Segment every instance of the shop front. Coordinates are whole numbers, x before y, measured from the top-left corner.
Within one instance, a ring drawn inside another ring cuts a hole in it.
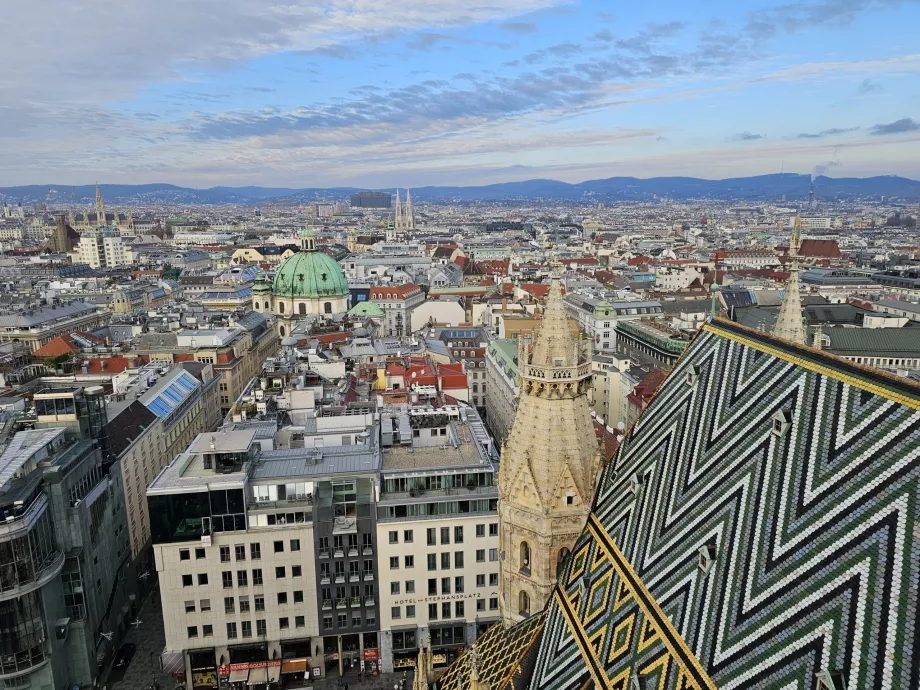
[[[312,674],[311,669],[311,663],[313,652],[310,638],[299,640],[282,641],[281,646],[281,687],[286,689],[303,688],[311,687]],[[321,673],[316,677],[321,677]]]
[[[368,674],[373,676],[377,676],[379,671],[379,649],[364,649],[363,653],[362,668],[362,673]]]
[[[465,630],[465,625],[451,625],[440,627],[432,627],[430,631],[433,665],[437,668],[449,665],[466,649]]]
[[[232,690],[273,690],[280,687],[281,671],[281,661],[259,661],[255,662],[230,663],[226,668],[221,667],[221,674],[227,671],[227,681]]]
[[[216,656],[214,648],[207,649],[190,650],[188,654],[191,671],[191,685],[194,690],[210,690],[218,688],[218,665],[216,661]]]
[[[398,671],[410,669],[415,667],[417,658],[419,652],[418,637],[418,633],[416,628],[401,630],[394,630],[391,634],[392,643],[393,665],[394,671]]]

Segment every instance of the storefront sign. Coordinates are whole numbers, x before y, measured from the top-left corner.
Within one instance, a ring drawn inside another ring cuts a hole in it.
[[[231,669],[230,665],[224,664],[219,667],[218,672],[220,677],[228,676],[230,675]]]
[[[339,657],[337,652],[334,652],[327,654],[324,656],[324,660],[328,662],[329,661],[337,661]]]
[[[193,671],[192,676],[192,682],[193,688],[206,688],[217,687],[218,683],[218,678],[214,669],[202,670]]]
[[[430,596],[422,598],[408,598],[396,600],[394,603],[398,605],[424,603],[430,603],[446,601],[469,599],[485,599],[485,594],[481,592],[471,592],[462,594],[444,595]]]
[[[432,662],[435,664],[447,664],[447,654],[432,654]]]
[[[376,659],[380,658],[379,657],[379,653],[378,649],[364,649],[364,660]]]
[[[394,658],[393,664],[394,668],[415,668],[416,664],[416,658]]]

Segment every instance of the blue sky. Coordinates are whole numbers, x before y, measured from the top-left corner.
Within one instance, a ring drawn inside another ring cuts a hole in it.
[[[182,185],[363,186],[419,186],[427,184],[477,184],[542,177],[574,181],[618,175],[688,175],[712,178],[790,171],[846,176],[898,174],[920,179],[920,4],[915,0],[825,0],[792,4],[749,2],[561,3],[550,0],[492,0],[480,5],[438,0],[340,0],[301,2],[294,0],[159,0],[155,3],[44,0],[5,9],[8,31],[0,48],[0,184],[169,182]]]

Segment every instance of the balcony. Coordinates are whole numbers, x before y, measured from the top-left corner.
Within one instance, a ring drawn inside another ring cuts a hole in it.
[[[370,546],[365,545],[363,548],[362,554],[365,556],[369,556],[373,555],[373,548]]]
[[[333,602],[329,599],[324,599],[322,602],[322,610],[327,611],[332,609]]]
[[[343,573],[336,573],[335,575],[334,582],[337,584],[341,584],[345,583],[346,579],[345,574]]]
[[[349,574],[349,582],[353,582],[352,583],[361,581],[360,580],[360,574],[357,572],[353,572]]]
[[[320,580],[320,584],[325,585],[327,585],[331,583],[331,579],[329,575],[321,575]]]
[[[357,557],[359,554],[358,548],[356,546],[354,547],[349,547],[348,552],[348,556],[351,557]]]
[[[361,605],[361,597],[351,597],[350,600],[350,606],[353,607],[360,607]]]
[[[328,559],[330,556],[330,550],[327,548],[321,548],[323,549],[319,549],[318,558],[323,559]]]
[[[364,603],[366,607],[371,607],[375,606],[376,600],[374,596],[366,596],[364,599]]]
[[[345,609],[346,607],[346,599],[342,598],[343,599],[337,599],[336,602],[336,609]]]
[[[344,551],[341,547],[336,547],[334,551],[333,556],[336,558],[343,558],[344,556]]]
[[[372,571],[364,571],[363,575],[363,579],[365,582],[374,580],[374,572]]]

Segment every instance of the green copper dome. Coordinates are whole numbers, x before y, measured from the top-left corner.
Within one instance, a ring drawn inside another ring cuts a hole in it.
[[[335,296],[349,296],[348,283],[340,266],[335,260],[324,253],[313,250],[303,250],[285,260],[275,275],[272,290],[275,297],[316,298]]]

